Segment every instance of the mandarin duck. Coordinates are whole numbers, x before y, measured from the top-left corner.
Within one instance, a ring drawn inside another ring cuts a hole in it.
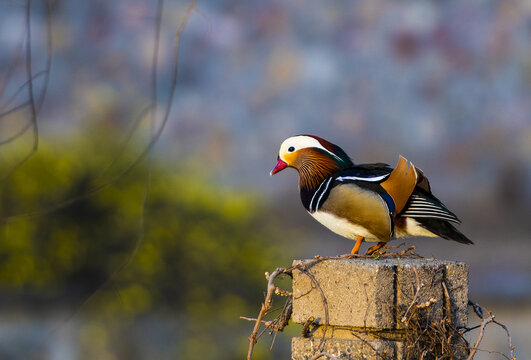
[[[432,194],[429,182],[421,170],[401,156],[395,169],[384,163],[362,164],[354,164],[350,158],[340,147],[315,135],[299,135],[287,139],[281,144],[276,165],[269,175],[273,175],[288,167],[294,167],[299,172],[299,190],[301,199],[305,208],[313,218],[337,234],[356,241],[351,253],[357,254],[363,241],[378,243],[367,250],[368,256],[384,246],[392,239],[410,236],[440,237],[466,244],[474,243],[455,228],[451,223],[460,223],[459,219],[438,199]]]

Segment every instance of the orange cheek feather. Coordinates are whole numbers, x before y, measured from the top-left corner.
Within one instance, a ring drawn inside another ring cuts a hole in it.
[[[283,160],[288,164],[286,165],[291,166],[295,163],[297,156],[297,154],[295,153],[287,153],[282,157],[284,158]]]

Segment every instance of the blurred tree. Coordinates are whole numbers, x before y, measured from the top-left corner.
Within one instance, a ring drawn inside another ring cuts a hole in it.
[[[119,173],[134,159],[135,151],[127,152],[112,160],[119,148],[109,140],[113,137],[100,135],[94,144],[74,137],[70,140],[43,143],[31,159],[1,184],[0,203],[1,218],[9,219],[0,225],[0,299],[4,304],[25,303],[44,309],[62,306],[81,308],[92,316],[132,319],[151,312],[168,311],[185,315],[188,337],[175,340],[180,352],[187,358],[199,358],[189,353],[189,348],[194,342],[209,342],[209,346],[202,349],[200,358],[221,358],[218,351],[226,346],[215,342],[224,326],[232,326],[239,335],[223,340],[234,342],[226,358],[240,357],[245,349],[241,343],[247,341],[242,330],[247,329],[238,316],[253,313],[261,301],[265,282],[263,272],[285,264],[288,256],[276,239],[280,238],[271,225],[263,199],[249,191],[231,189],[218,185],[206,175],[155,159],[152,163],[148,186],[148,166],[144,161],[111,185],[91,196],[49,213],[15,217],[9,216],[34,212],[86,193]],[[0,173],[9,171],[10,161],[1,161]],[[82,334],[92,334],[90,328]]]

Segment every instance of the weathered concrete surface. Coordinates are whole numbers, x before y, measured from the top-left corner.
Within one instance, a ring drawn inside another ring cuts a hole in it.
[[[419,359],[422,355],[418,353],[414,350],[408,349],[404,341],[344,339],[340,338],[327,338],[323,339],[319,337],[303,338],[305,337],[294,337],[292,340],[292,360],[305,360],[314,359],[318,354],[325,353],[334,356],[339,359],[360,360],[400,360]],[[457,347],[453,355],[453,360],[467,359],[468,355],[466,349]],[[424,359],[432,359],[429,354],[424,354]],[[323,355],[318,359],[325,359],[330,358]]]
[[[397,329],[401,327],[400,314],[406,311],[413,299],[420,283],[420,289],[416,298],[420,302],[432,301],[433,305],[426,308],[426,315],[434,321],[441,320],[446,313],[446,299],[443,286],[443,282],[448,290],[452,318],[456,327],[467,326],[468,268],[464,263],[427,259],[351,259],[347,260],[326,260],[293,272],[293,322],[304,323],[312,316],[323,325],[328,317],[328,324],[355,327],[364,327],[380,329]],[[293,265],[302,263],[298,259]]]
[[[323,343],[321,338],[313,338],[296,337],[292,339],[292,360],[306,360],[311,359],[317,354],[323,352],[334,356],[340,359],[368,360],[369,359],[403,359],[403,343],[390,341],[364,341],[360,340],[328,339]],[[319,358],[326,359],[326,355]]]
[[[323,261],[306,270],[310,277],[302,271],[295,271],[293,280],[294,302],[293,321],[303,323],[311,316],[318,319],[319,323],[325,323],[327,318],[323,298],[324,294],[328,308],[328,324],[378,328],[394,328],[395,323],[393,306],[394,288],[394,272],[393,265],[382,262],[378,263],[370,260],[357,260],[345,260]]]
[[[457,262],[450,266],[446,265],[445,281],[449,294],[453,325],[457,327],[466,327],[468,319],[468,282],[469,270],[467,264]]]
[[[310,359],[322,351],[341,359],[397,359],[414,358],[404,345],[405,335],[404,323],[400,320],[414,300],[418,304],[431,304],[415,309],[418,321],[438,322],[448,315],[454,327],[465,327],[467,322],[468,284],[468,267],[462,263],[429,259],[350,259],[348,260],[325,260],[293,271],[293,321],[303,324],[312,316],[318,324],[327,326],[318,326],[309,337],[292,338],[292,360]],[[294,266],[312,260],[294,261]],[[466,358],[466,352],[453,358]]]

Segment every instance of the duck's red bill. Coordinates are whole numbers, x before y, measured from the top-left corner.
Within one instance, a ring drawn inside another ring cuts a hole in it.
[[[279,172],[284,169],[288,166],[284,161],[279,158],[278,157],[276,166],[271,170],[270,174],[271,176]]]

